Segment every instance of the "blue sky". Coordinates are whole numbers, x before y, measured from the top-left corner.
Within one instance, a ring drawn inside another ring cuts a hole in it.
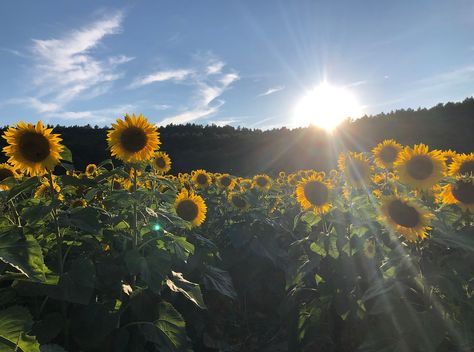
[[[291,127],[290,116],[295,103],[307,91],[325,79],[335,85],[347,87],[355,94],[365,113],[371,114],[394,109],[434,105],[440,102],[458,101],[474,94],[474,2],[470,0],[449,0],[389,1],[377,0],[351,1],[189,0],[157,1],[44,1],[1,1],[0,7],[0,125],[12,124],[21,120],[34,122],[40,119],[51,124],[76,125],[90,124],[107,125],[126,112],[142,113],[152,121],[161,124],[194,122],[238,125],[253,128]]]

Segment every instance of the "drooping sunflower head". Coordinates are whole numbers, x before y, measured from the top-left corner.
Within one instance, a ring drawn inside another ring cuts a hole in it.
[[[459,154],[454,157],[452,162],[449,168],[449,176],[455,176],[462,175],[467,176],[474,175],[474,152],[469,154]]]
[[[211,176],[205,170],[199,169],[201,170],[196,170],[192,172],[192,175],[191,180],[196,187],[201,188],[205,188],[209,187],[212,182]]]
[[[424,190],[428,190],[442,179],[445,173],[446,168],[442,152],[435,150],[430,152],[427,145],[419,144],[413,148],[406,147],[400,154],[399,159],[394,163],[394,168],[401,182],[410,186],[416,189]]]
[[[207,208],[205,203],[202,197],[193,193],[192,191],[189,191],[185,188],[183,188],[176,198],[174,206],[177,215],[182,219],[188,222],[193,226],[200,226],[204,221],[206,216]]]
[[[433,216],[430,212],[424,209],[413,200],[408,198],[397,196],[388,196],[384,199],[381,208],[381,212],[380,219],[383,224],[395,232],[404,236],[408,241],[413,242],[418,238],[425,239],[429,230],[431,230],[430,224]]]
[[[297,185],[296,190],[296,197],[298,202],[303,209],[312,209],[316,213],[325,213],[329,211],[332,206],[331,201],[331,186],[330,182],[325,180],[321,175],[314,175],[306,179],[302,179]]]
[[[151,166],[152,164],[153,169],[162,174],[164,174],[168,172],[171,168],[171,160],[168,154],[164,152],[160,151],[155,153],[151,161]]]
[[[342,153],[339,157],[338,161],[338,165],[339,169],[343,172],[346,179],[353,187],[358,188],[362,188],[368,184],[370,179],[372,168],[367,158],[361,153],[351,152],[347,154]]]
[[[231,175],[227,174],[223,174],[217,177],[217,184],[220,188],[228,190],[232,190],[235,186],[236,183],[234,178]]]
[[[470,176],[471,177],[457,177],[455,182],[446,185],[442,189],[438,197],[438,200],[446,204],[455,204],[460,208],[474,214],[474,177]]]
[[[51,184],[49,178],[43,177],[41,181],[41,185],[37,187],[36,192],[35,190],[34,198],[50,197],[52,192],[51,188]],[[64,196],[61,192],[61,188],[59,184],[58,184],[56,180],[57,178],[56,176],[52,175],[52,177],[54,192],[57,196],[57,197],[60,201],[64,200]]]
[[[97,172],[97,166],[94,164],[89,164],[86,166],[85,173],[88,177],[95,176]]]
[[[272,182],[271,178],[267,175],[262,175],[264,174],[260,175],[255,175],[253,178],[253,187],[259,190],[267,190],[271,188]]]
[[[154,153],[158,148],[160,144],[159,133],[156,126],[149,123],[147,119],[140,114],[137,118],[134,114],[131,118],[127,113],[124,119],[117,119],[117,123],[112,125],[112,129],[108,131],[107,140],[112,155],[127,163],[138,163],[152,159]]]
[[[449,167],[449,166],[454,160],[454,159],[458,154],[454,151],[450,149],[446,151],[443,151],[443,157],[444,155],[446,165]]]
[[[243,193],[237,192],[230,192],[228,196],[228,200],[232,207],[242,212],[248,210],[250,206],[250,204],[248,200]]]
[[[377,145],[372,151],[376,165],[384,169],[388,169],[392,168],[394,163],[397,159],[399,154],[403,149],[402,145],[401,145],[394,140],[390,139],[391,140],[385,140]]]
[[[16,127],[11,127],[4,133],[3,138],[7,140],[8,145],[3,150],[8,158],[8,163],[32,176],[41,175],[54,168],[60,162],[60,155],[64,148],[60,143],[61,139],[59,135],[52,133],[53,129],[44,127],[40,120],[36,125],[29,123],[20,122]]]
[[[87,206],[87,204],[86,200],[82,199],[83,198],[79,198],[74,200],[71,202],[71,207],[74,208],[83,208]]]
[[[5,185],[2,184],[3,181],[11,177],[15,178],[15,179],[19,177],[19,175],[13,167],[8,164],[4,163],[0,164],[0,191],[9,189],[9,186]]]

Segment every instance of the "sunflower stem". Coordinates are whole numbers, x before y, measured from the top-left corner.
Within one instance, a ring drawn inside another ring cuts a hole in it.
[[[55,226],[56,231],[57,253],[57,257],[59,269],[59,280],[61,280],[63,276],[64,270],[63,256],[62,249],[62,237],[59,224],[57,215],[56,200],[56,191],[54,187],[52,172],[48,170],[48,175],[51,193],[51,197],[52,205],[51,213]],[[62,314],[66,322],[64,327],[65,339],[65,343],[67,349],[69,345],[67,314],[66,302],[61,299],[61,308]]]

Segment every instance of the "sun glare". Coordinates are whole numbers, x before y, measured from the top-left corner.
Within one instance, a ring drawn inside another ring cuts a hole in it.
[[[295,106],[293,114],[294,125],[302,126],[313,125],[324,129],[330,132],[336,128],[342,121],[349,117],[356,118],[362,114],[362,109],[360,105],[352,92],[345,88],[331,85],[325,82],[323,82],[302,97]]]

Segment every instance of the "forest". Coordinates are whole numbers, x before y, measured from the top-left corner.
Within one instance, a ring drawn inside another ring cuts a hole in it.
[[[368,116],[355,120],[347,119],[332,135],[315,127],[289,129],[284,127],[265,131],[240,127],[190,124],[182,125],[170,125],[159,128],[162,149],[168,153],[172,160],[171,174],[199,169],[205,169],[212,172],[229,172],[235,175],[245,176],[257,173],[275,174],[280,171],[291,172],[300,169],[310,169],[327,170],[335,166],[338,153],[345,149],[367,151],[384,139],[394,139],[405,145],[424,143],[438,149],[452,149],[458,152],[468,152],[474,150],[474,98],[470,97],[461,102],[440,104],[430,108],[404,109]],[[77,169],[84,169],[88,163],[98,163],[110,157],[105,143],[108,127],[88,126],[55,126],[55,132],[61,134],[65,145],[71,150],[74,157],[74,164]],[[0,145],[3,149],[5,142],[2,138]],[[153,120],[155,116],[146,116]],[[1,155],[1,162],[6,159]]]

